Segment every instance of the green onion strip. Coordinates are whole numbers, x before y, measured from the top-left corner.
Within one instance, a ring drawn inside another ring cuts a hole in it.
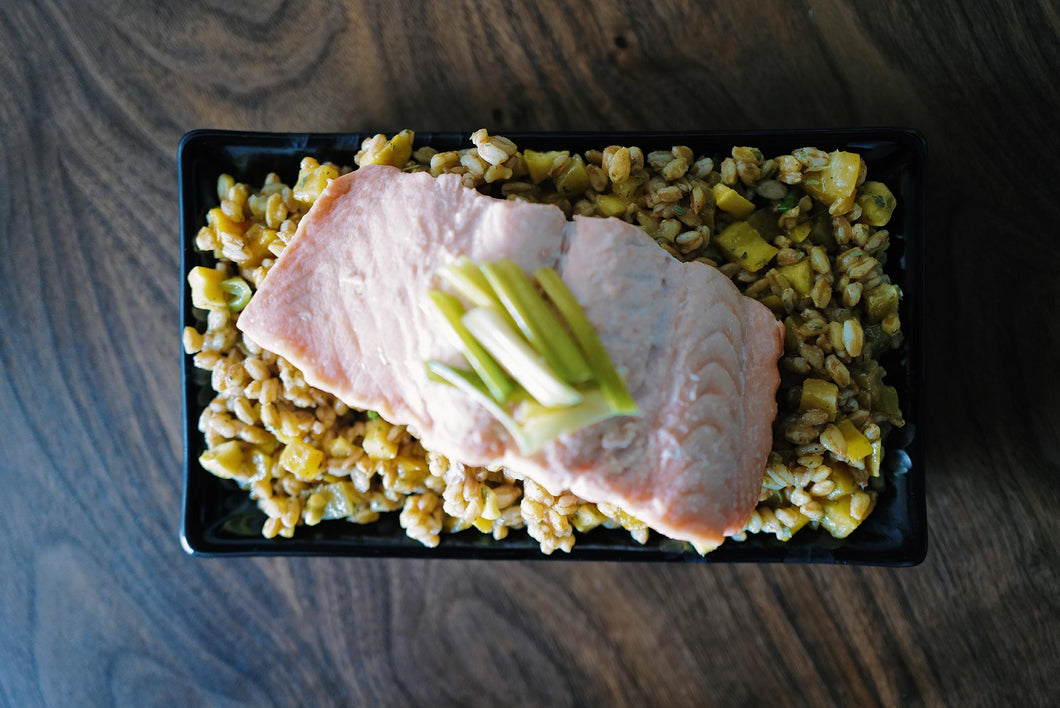
[[[536,270],[533,281],[518,265],[507,259],[477,266],[465,257],[439,269],[438,275],[472,306],[466,312],[459,298],[436,290],[427,293],[427,303],[445,327],[451,342],[462,352],[472,370],[457,369],[436,361],[425,362],[429,379],[456,387],[488,410],[510,432],[523,454],[531,454],[555,437],[615,416],[640,414],[638,408],[585,313],[561,278],[550,267]],[[538,292],[534,279],[545,295]]]

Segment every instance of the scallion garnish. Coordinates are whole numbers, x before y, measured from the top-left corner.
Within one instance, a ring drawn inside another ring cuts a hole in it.
[[[241,312],[250,301],[252,294],[252,290],[247,282],[242,277],[234,277],[222,281],[220,285],[223,291],[233,296],[226,304],[228,310],[235,313]]]
[[[566,285],[552,268],[540,268],[534,274],[535,279],[564,318],[591,366],[593,378],[597,381],[615,413],[623,415],[636,415],[639,411],[624,382],[618,373],[604,347],[584,312]]]
[[[473,371],[460,370],[433,360],[426,363],[428,378],[457,388],[485,407],[512,434],[523,454],[531,454],[554,438],[617,415],[636,415],[640,411],[581,306],[553,269],[543,267],[533,274],[544,295],[518,265],[508,259],[476,266],[464,257],[440,269],[438,274],[472,305],[468,311],[457,297],[435,290],[427,293],[427,301],[443,323],[453,344],[463,353]]]
[[[555,408],[570,406],[579,403],[582,398],[580,394],[555,374],[521,336],[514,330],[493,310],[486,308],[474,308],[462,316],[462,323],[475,338],[516,380],[533,398],[546,407]]]
[[[469,363],[488,389],[494,400],[502,404],[506,402],[514,389],[514,384],[497,363],[470,332],[461,321],[465,311],[457,298],[432,289],[428,294],[428,301],[449,326],[449,332],[452,343],[460,349]]]
[[[573,384],[583,383],[589,380],[592,374],[588,363],[554,313],[534,287],[532,282],[525,272],[514,262],[506,259],[482,265],[482,271],[498,296],[534,349],[544,357],[550,367],[567,382]]]

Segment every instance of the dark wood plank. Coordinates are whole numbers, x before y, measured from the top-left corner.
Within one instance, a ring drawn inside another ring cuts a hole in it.
[[[152,6],[49,1],[0,4],[0,325],[0,470],[14,493],[0,513],[0,703],[13,705],[152,704],[244,704],[823,705],[1057,704],[1055,670],[1059,653],[1060,388],[1054,371],[1060,349],[1054,205],[1060,14],[1051,2],[512,3],[157,3]],[[930,140],[926,341],[929,365],[923,431],[929,443],[931,546],[927,563],[912,569],[684,566],[365,560],[192,559],[178,545],[180,433],[176,332],[179,283],[174,153],[182,132],[199,127],[275,130],[467,129],[520,130],[794,127],[881,124],[918,127]]]

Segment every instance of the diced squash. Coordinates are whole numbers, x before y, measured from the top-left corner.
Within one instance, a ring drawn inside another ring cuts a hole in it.
[[[830,154],[830,163],[821,170],[809,171],[805,173],[803,186],[806,192],[813,197],[830,205],[839,200],[850,198],[856,188],[856,183],[860,168],[861,158],[855,153],[837,151]]]
[[[225,276],[218,270],[201,266],[196,266],[190,271],[187,279],[190,287],[192,300],[194,307],[202,309],[224,309],[227,305],[227,300],[222,285]]]
[[[797,225],[791,230],[790,235],[791,240],[795,243],[800,243],[808,237],[812,228],[812,224],[809,222],[804,222]]]
[[[253,268],[259,266],[264,259],[274,257],[268,246],[278,240],[277,232],[259,224],[253,224],[246,232],[245,236],[246,242],[246,248],[251,258],[240,265],[246,268]]]
[[[323,514],[324,519],[346,518],[352,516],[365,506],[366,500],[357,490],[352,481],[344,480],[327,485],[326,490],[331,494]]]
[[[838,386],[834,383],[814,378],[809,378],[804,381],[800,401],[800,411],[815,409],[827,411],[831,416],[830,420],[834,420],[837,413]]]
[[[862,208],[862,219],[870,225],[880,227],[885,226],[890,220],[896,205],[896,200],[888,187],[881,182],[866,181],[859,190],[856,201]]]
[[[794,290],[802,297],[808,297],[811,292],[814,280],[812,269],[809,260],[804,258],[804,259],[794,264],[780,267],[778,270],[788,281]]]
[[[325,449],[330,457],[337,458],[344,458],[349,457],[354,454],[354,447],[346,438],[338,436],[328,440],[325,444]]]
[[[240,443],[236,441],[228,441],[215,446],[203,452],[199,458],[199,463],[204,469],[218,477],[230,479],[243,474],[244,452]]]
[[[776,213],[769,209],[757,209],[750,214],[746,219],[767,242],[772,242],[774,238],[780,234],[780,229]]]
[[[844,419],[837,426],[846,441],[847,456],[850,460],[859,461],[872,453],[872,447],[870,441],[859,431],[849,419]]]
[[[234,221],[219,208],[216,207],[211,209],[207,213],[207,223],[218,235],[227,234],[234,237],[242,237],[244,234],[244,224]]]
[[[876,411],[893,417],[901,415],[898,394],[896,390],[893,386],[883,386],[880,390],[879,398],[876,407]]]
[[[576,153],[554,177],[558,193],[565,198],[581,195],[589,186],[589,178],[584,161],[581,156]]]
[[[389,434],[392,426],[384,420],[378,418],[367,421],[362,446],[369,458],[376,460],[393,459],[398,455],[398,443],[389,439]]]
[[[584,533],[590,531],[603,523],[608,519],[603,514],[599,512],[595,504],[589,504],[587,503],[580,506],[570,520],[571,523],[577,531]]]
[[[645,184],[649,181],[649,177],[646,171],[642,170],[637,170],[632,172],[626,180],[617,184],[613,184],[612,189],[613,193],[620,198],[628,202],[633,200]]]
[[[307,480],[312,479],[317,475],[324,458],[324,452],[297,439],[292,439],[281,452],[279,461],[282,467],[296,476]]]
[[[730,259],[739,263],[745,270],[756,272],[768,263],[777,253],[778,249],[767,243],[751,225],[744,221],[738,221],[729,225],[716,237],[714,242],[721,248]]]
[[[842,463],[834,463],[832,471],[829,478],[834,484],[832,491],[826,496],[829,500],[834,501],[851,494],[860,489],[851,472],[849,467]]]
[[[538,184],[548,177],[553,165],[558,157],[562,156],[564,160],[569,157],[569,151],[555,151],[539,152],[527,149],[523,153],[523,160],[533,183]]]
[[[600,194],[596,200],[596,207],[597,213],[604,217],[618,217],[624,215],[627,207],[627,202],[621,198],[613,194]]]
[[[366,164],[387,165],[401,168],[411,157],[414,132],[406,129],[401,131],[388,140],[378,152],[360,161],[362,166]]]
[[[326,509],[333,499],[333,495],[327,488],[316,491],[309,495],[305,503],[303,514],[304,521],[307,526],[313,526],[319,523],[323,519]]]
[[[327,186],[329,182],[339,176],[338,172],[333,166],[316,164],[314,159],[311,163],[308,158],[303,161],[293,193],[296,200],[307,206],[312,205]],[[366,162],[362,164],[389,164],[381,162]]]
[[[793,535],[803,528],[809,521],[808,517],[799,512],[797,520],[794,525],[790,526],[790,531],[791,535]]]
[[[833,501],[823,503],[824,516],[821,520],[821,525],[825,527],[833,537],[842,539],[847,537],[856,529],[860,522],[851,515],[850,510],[851,495],[845,495]]]
[[[864,298],[866,311],[871,321],[877,322],[889,315],[898,311],[900,292],[896,285],[889,283],[881,283],[865,293]]]
[[[714,197],[717,208],[718,208],[730,214],[738,219],[744,219],[754,211],[754,204],[726,185],[719,183],[713,186],[712,193]]]
[[[775,313],[782,313],[786,310],[782,299],[778,296],[774,294],[769,294],[760,298],[759,301],[768,308]]]

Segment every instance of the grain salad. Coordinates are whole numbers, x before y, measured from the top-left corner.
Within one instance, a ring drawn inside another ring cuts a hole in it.
[[[353,162],[459,176],[464,186],[501,198],[556,204],[564,213],[616,217],[639,226],[675,259],[716,266],[745,294],[767,305],[785,325],[786,337],[774,438],[759,503],[738,541],[750,533],[768,533],[784,541],[804,526],[823,527],[835,537],[846,537],[871,512],[882,484],[880,467],[887,431],[903,424],[895,390],[884,383],[878,356],[900,343],[899,290],[883,272],[889,236],[885,228],[896,201],[887,186],[869,179],[858,155],[806,148],[769,158],[753,147],[735,147],[726,155],[697,155],[684,145],[647,153],[632,145],[585,152],[519,150],[511,140],[479,130],[472,135],[472,148],[446,152],[415,146],[412,132],[366,139]],[[546,553],[571,549],[578,535],[601,526],[626,529],[640,544],[648,540],[649,528],[613,505],[589,503],[566,491],[557,496],[507,470],[468,467],[427,450],[402,426],[393,426],[369,411],[353,411],[331,395],[308,386],[296,367],[246,338],[234,327],[240,312],[297,229],[298,223],[330,180],[350,169],[305,157],[294,185],[285,185],[274,173],[253,187],[221,174],[217,186],[219,206],[210,210],[195,247],[214,256],[215,266],[194,268],[189,276],[194,303],[205,313],[201,327],[184,330],[184,345],[197,367],[208,371],[215,395],[198,420],[208,448],[199,460],[204,468],[245,488],[267,517],[262,532],[267,537],[294,535],[297,526],[334,518],[370,524],[383,513],[396,512],[407,535],[428,546],[437,546],[443,535],[473,528],[503,540],[511,530],[525,528]]]

